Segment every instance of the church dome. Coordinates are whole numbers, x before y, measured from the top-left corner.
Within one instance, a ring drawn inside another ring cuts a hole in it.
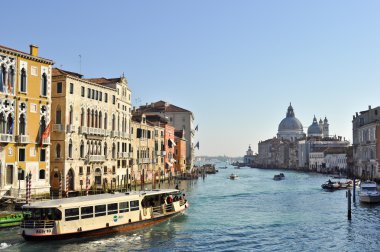
[[[303,127],[300,121],[296,118],[294,113],[293,108],[290,103],[287,111],[286,118],[283,119],[280,123],[278,127],[278,131],[277,136],[280,139],[286,139],[291,141],[295,141],[295,140],[304,138],[305,137],[305,133],[303,131]]]
[[[317,121],[316,117],[314,115],[313,122],[309,127],[307,132],[308,134],[308,136],[322,136],[322,130]]]
[[[291,104],[290,105],[288,108],[288,110],[286,116],[280,123],[278,129],[279,133],[281,131],[303,131],[303,127],[300,121],[296,118],[292,107]]]

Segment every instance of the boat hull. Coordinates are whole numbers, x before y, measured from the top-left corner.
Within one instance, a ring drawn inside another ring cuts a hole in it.
[[[380,195],[373,196],[365,195],[360,195],[359,198],[360,202],[365,203],[380,203]]]
[[[72,233],[58,234],[50,234],[46,235],[42,234],[38,235],[28,235],[23,232],[22,235],[25,240],[30,241],[37,241],[56,240],[60,240],[74,238],[80,238],[87,237],[98,236],[117,233],[122,232],[126,232],[151,226],[165,221],[171,218],[184,212],[185,211],[178,211],[180,212],[175,212],[171,214],[167,214],[163,216],[136,222],[124,224],[117,226],[107,227],[100,229],[91,230],[85,231],[81,231]]]

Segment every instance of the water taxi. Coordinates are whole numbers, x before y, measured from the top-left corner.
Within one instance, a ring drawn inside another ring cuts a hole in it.
[[[189,204],[180,191],[175,189],[160,189],[162,190],[141,191],[122,193],[92,195],[38,202],[31,203],[23,206],[24,218],[21,224],[21,233],[25,240],[45,240],[60,239],[76,237],[95,236],[105,234],[132,230],[163,222],[169,218],[185,211]]]
[[[372,181],[362,181],[360,187],[359,198],[360,202],[367,203],[379,203],[380,201],[380,193],[377,189],[377,185],[376,182]]]

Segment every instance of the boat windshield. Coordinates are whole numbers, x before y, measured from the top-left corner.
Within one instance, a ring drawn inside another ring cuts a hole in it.
[[[27,220],[61,220],[62,218],[62,214],[60,210],[56,208],[25,208],[23,209],[24,219]]]
[[[362,187],[362,190],[371,191],[376,191],[376,187]]]

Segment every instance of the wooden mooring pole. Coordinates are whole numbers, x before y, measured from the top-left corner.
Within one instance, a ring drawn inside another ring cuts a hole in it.
[[[348,206],[348,210],[347,215],[348,220],[351,220],[352,217],[351,212],[351,191],[352,190],[348,189],[346,194]]]
[[[356,203],[356,179],[354,176],[353,181],[353,203]]]

